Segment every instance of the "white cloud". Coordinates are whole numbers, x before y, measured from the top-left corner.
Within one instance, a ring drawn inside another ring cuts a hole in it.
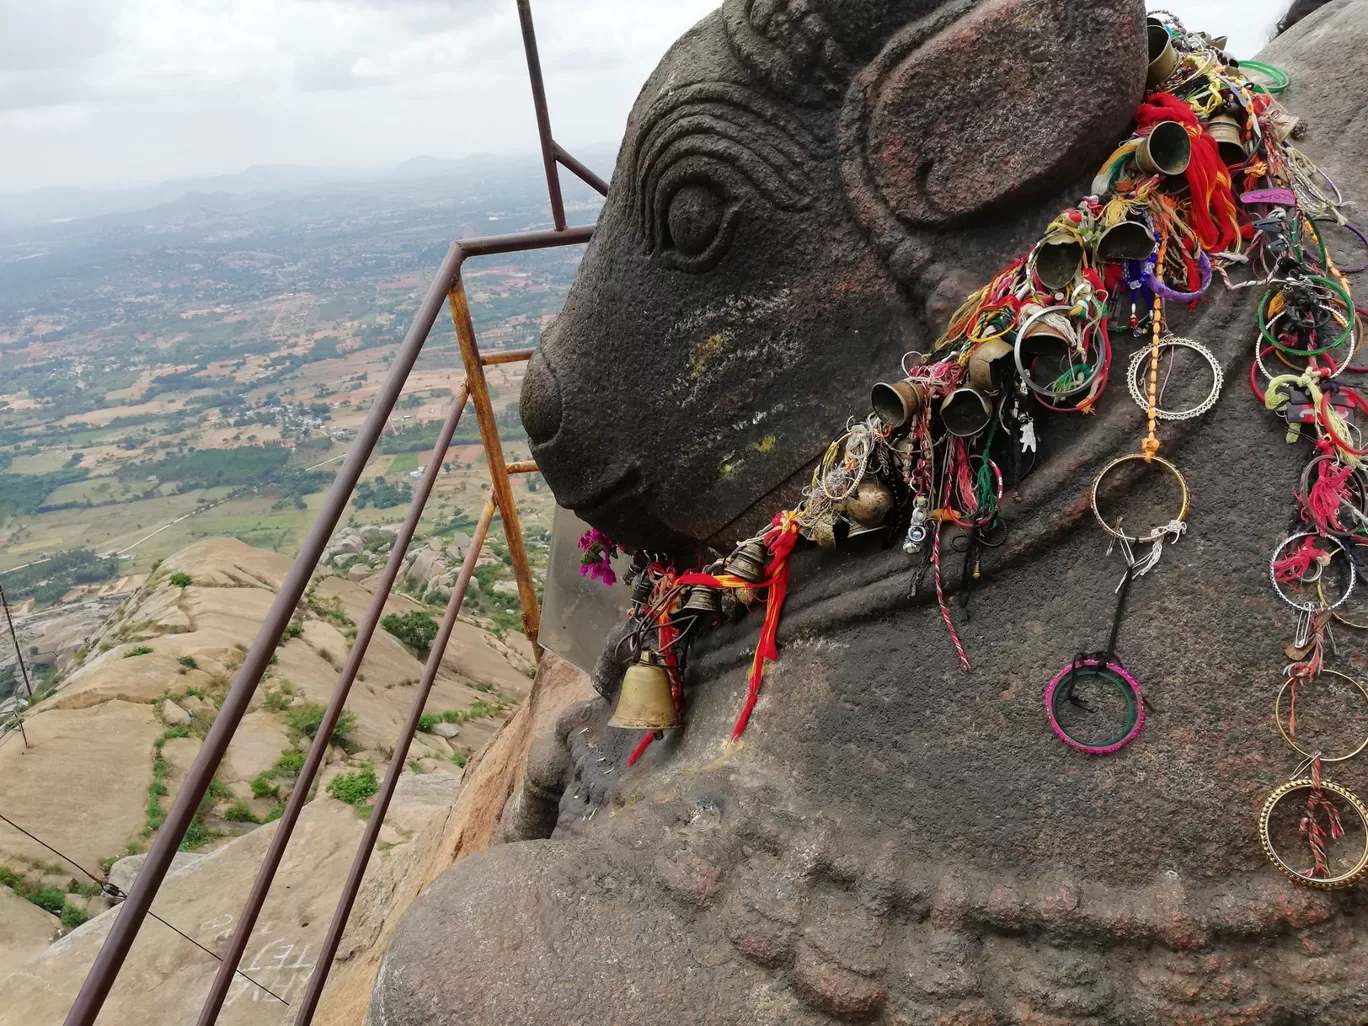
[[[503,0],[0,0],[0,189],[9,190],[52,184],[132,184],[195,174],[233,171],[254,163],[384,166],[424,152],[450,158],[474,152],[532,152],[536,138],[515,7]],[[617,140],[642,83],[670,44],[719,0],[535,0],[534,9],[556,136],[567,148]],[[1178,0],[1167,5],[1193,26],[1230,34],[1234,51],[1247,57],[1259,49],[1282,8],[1278,0]]]

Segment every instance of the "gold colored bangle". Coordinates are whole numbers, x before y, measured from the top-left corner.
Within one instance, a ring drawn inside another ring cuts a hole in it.
[[[1306,751],[1299,746],[1284,726],[1281,715],[1281,699],[1292,684],[1292,679],[1287,679],[1280,690],[1275,701],[1275,722],[1282,737],[1296,752],[1309,759],[1317,757],[1318,753]],[[1354,685],[1368,703],[1368,688],[1361,682],[1339,671],[1322,669],[1319,674],[1339,677]],[[1353,751],[1345,755],[1334,757],[1319,756],[1322,763],[1333,763],[1347,760],[1363,752],[1368,746],[1368,735]]]
[[[1101,483],[1107,474],[1123,463],[1148,459],[1144,453],[1132,453],[1115,458],[1104,467],[1093,481],[1090,496],[1090,506],[1101,527],[1111,536],[1133,544],[1141,544],[1155,541],[1168,532],[1163,528],[1155,528],[1148,537],[1141,538],[1128,535],[1110,526],[1101,515],[1098,503],[1098,494]],[[1157,455],[1148,457],[1149,462],[1157,463],[1169,471],[1177,480],[1181,489],[1181,507],[1174,522],[1184,522],[1189,508],[1189,490],[1185,478],[1175,465],[1166,459]]]
[[[1309,778],[1301,778],[1286,782],[1271,794],[1265,803],[1259,817],[1260,840],[1265,854],[1277,869],[1296,882],[1309,887],[1328,890],[1344,888],[1352,885],[1368,874],[1368,810],[1359,798],[1346,788],[1332,782],[1322,781],[1320,785],[1322,790],[1331,792],[1347,803],[1362,822],[1365,833],[1364,849],[1353,868],[1338,876],[1327,878],[1310,877],[1296,871],[1279,856],[1272,845],[1270,827],[1272,813],[1276,805],[1290,793],[1312,789],[1315,783]]]

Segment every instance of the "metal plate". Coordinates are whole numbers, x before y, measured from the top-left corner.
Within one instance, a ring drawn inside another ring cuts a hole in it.
[[[554,513],[539,640],[544,647],[587,673],[591,672],[601,652],[605,636],[612,627],[627,616],[631,593],[623,578],[631,563],[630,558],[620,555],[611,563],[619,579],[612,587],[580,573],[582,552],[577,543],[590,526],[568,510],[557,507]]]

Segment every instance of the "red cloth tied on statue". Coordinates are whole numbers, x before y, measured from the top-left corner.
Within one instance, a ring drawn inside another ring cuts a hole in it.
[[[1186,174],[1191,192],[1191,226],[1206,252],[1219,252],[1234,248],[1240,237],[1237,212],[1229,170],[1220,156],[1216,141],[1206,131],[1195,113],[1186,103],[1169,93],[1154,93],[1140,106],[1137,113],[1138,135],[1147,136],[1159,122],[1174,121],[1183,125],[1191,140],[1191,158]]]

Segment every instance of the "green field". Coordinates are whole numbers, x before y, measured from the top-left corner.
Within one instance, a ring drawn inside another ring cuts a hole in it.
[[[397,454],[390,464],[387,471],[388,476],[405,475],[418,468],[418,453],[410,453]]]

